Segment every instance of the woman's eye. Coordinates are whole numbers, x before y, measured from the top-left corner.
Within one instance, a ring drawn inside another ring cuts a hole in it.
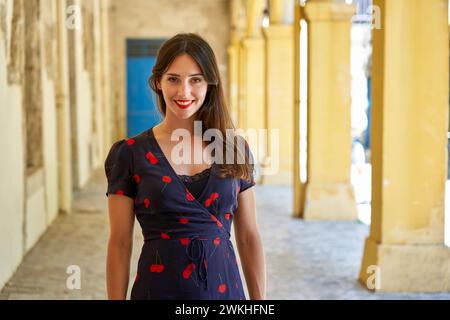
[[[168,80],[170,82],[176,82],[178,79],[174,77],[169,77]]]
[[[194,83],[199,83],[203,80],[201,78],[193,78]]]

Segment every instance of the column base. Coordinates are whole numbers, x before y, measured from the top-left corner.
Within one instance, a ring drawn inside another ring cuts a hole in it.
[[[288,171],[281,171],[276,174],[272,175],[264,175],[262,178],[262,185],[273,186],[288,186],[288,187],[292,186],[292,172]]]
[[[364,255],[360,272],[359,280],[364,287],[371,291],[388,292],[450,292],[450,248],[443,244],[439,245],[428,244],[422,245],[382,244],[376,243],[372,238],[367,238],[365,242]],[[375,279],[378,275],[379,279]]]
[[[355,199],[353,186],[350,184],[343,183],[341,184],[330,184],[324,185],[306,184],[305,204],[304,212],[302,218],[314,220],[356,220],[358,216],[357,215],[356,201]]]

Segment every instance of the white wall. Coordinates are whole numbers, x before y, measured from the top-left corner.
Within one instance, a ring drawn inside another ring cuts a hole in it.
[[[2,153],[0,167],[0,277],[0,288],[3,286],[21,261],[23,253],[23,233],[22,229],[24,216],[24,169],[23,165],[24,153],[22,122],[22,88],[17,85],[7,85],[7,58],[10,48],[5,48],[5,43],[8,47],[10,37],[12,13],[12,1],[0,0],[0,5],[5,6],[6,14],[6,29],[4,33],[0,28],[0,137],[0,146]]]

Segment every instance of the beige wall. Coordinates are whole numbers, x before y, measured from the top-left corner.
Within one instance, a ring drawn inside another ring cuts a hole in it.
[[[108,38],[108,0],[93,1],[89,0],[60,0],[58,4],[53,0],[0,0],[0,133],[1,137],[0,147],[5,151],[0,160],[0,289],[5,284],[25,255],[34,245],[61,211],[70,211],[71,190],[84,186],[95,169],[102,166],[106,148],[111,144],[104,128],[106,122],[104,114],[109,114],[108,106],[110,87],[109,83]],[[83,29],[69,30],[65,23],[67,16],[65,9],[72,4],[79,5],[82,9]],[[36,152],[36,166],[27,171],[27,143],[29,152]],[[27,124],[32,123],[38,132],[38,136],[27,134]],[[70,194],[61,198],[61,189]],[[37,104],[35,109],[28,109],[29,104]],[[65,132],[69,133],[62,140],[60,135]],[[66,87],[59,83],[65,79]],[[69,199],[63,205],[61,199]],[[29,16],[34,17],[31,24]],[[69,106],[74,112],[69,112]]]
[[[126,75],[125,70],[126,56],[126,38],[168,38],[180,32],[195,32],[204,37],[210,44],[215,52],[219,65],[225,92],[227,80],[226,74],[227,70],[227,48],[229,41],[230,24],[229,13],[229,0],[193,0],[188,2],[183,0],[162,1],[158,0],[112,0],[111,29],[111,53],[113,73],[115,84],[114,98],[115,124],[121,129],[112,133],[115,139],[126,135],[126,98],[125,85]]]
[[[22,247],[23,237],[22,230],[24,210],[23,206],[24,198],[24,175],[23,160],[24,156],[22,122],[22,89],[19,84],[9,84],[7,68],[11,49],[10,45],[13,6],[11,1],[0,0],[0,20],[7,22],[0,24],[0,117],[0,135],[5,138],[0,139],[1,150],[7,150],[8,156],[1,156],[0,175],[0,201],[1,205],[0,216],[0,259],[1,263],[0,272],[0,287],[2,287],[22,258]]]
[[[40,54],[35,62],[40,75],[33,86],[39,86],[42,111],[40,120],[33,118],[36,114],[27,114],[33,121],[42,121],[42,165],[31,173],[26,173],[26,131],[23,124],[25,115],[23,103],[24,91],[25,31],[23,27],[24,17],[23,1],[16,2],[1,0],[0,5],[1,20],[3,27],[0,34],[0,87],[1,105],[0,130],[2,150],[7,150],[0,163],[0,190],[1,194],[0,223],[0,288],[4,284],[20,262],[27,250],[31,248],[56,216],[58,211],[57,187],[57,154],[56,149],[54,71],[53,57],[55,53],[55,40],[52,34],[55,9],[51,0],[43,0],[38,3],[40,12],[39,27],[36,33]]]

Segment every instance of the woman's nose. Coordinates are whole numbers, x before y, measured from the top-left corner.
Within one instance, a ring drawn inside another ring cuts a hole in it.
[[[191,88],[190,84],[186,82],[182,82],[179,89],[179,94],[184,97],[188,97],[190,96]]]

